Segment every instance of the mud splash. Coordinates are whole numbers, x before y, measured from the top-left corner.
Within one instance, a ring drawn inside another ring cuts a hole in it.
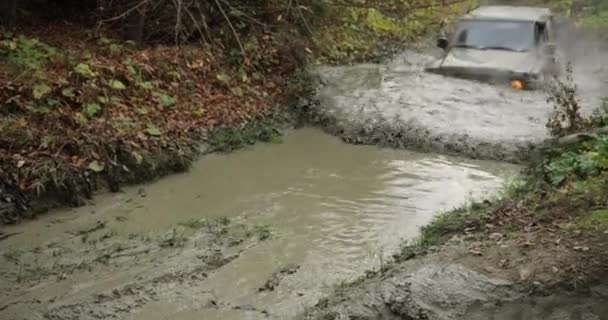
[[[416,236],[419,226],[428,223],[435,213],[459,205],[465,200],[489,196],[503,185],[505,178],[516,173],[517,166],[485,161],[473,161],[437,155],[348,145],[315,129],[302,129],[288,134],[282,144],[261,145],[226,156],[212,155],[196,163],[189,174],[171,176],[149,185],[125,189],[124,193],[99,195],[94,205],[51,213],[34,221],[3,230],[15,235],[0,242],[0,271],[2,295],[0,307],[0,318],[5,319],[245,319],[284,319],[297,315],[339,284],[359,277],[364,271],[382,266],[403,241]]]
[[[331,67],[322,65],[310,71],[319,78],[320,84],[315,98],[310,101],[301,101],[299,108],[309,116],[311,122],[321,125],[326,131],[339,136],[349,143],[380,145],[429,152],[464,155],[475,158],[519,162],[529,160],[536,146],[548,138],[545,124],[553,107],[547,103],[547,95],[541,91],[527,91],[513,90],[507,83],[503,86],[461,79],[456,79],[426,72],[424,68],[440,57],[440,52],[423,45],[423,48],[407,50],[386,63]],[[605,44],[600,44],[583,38],[573,30],[562,33],[563,61],[571,61],[574,65],[574,77],[578,85],[581,103],[587,112],[600,105],[600,100],[608,88],[608,70],[602,66],[606,58]]]

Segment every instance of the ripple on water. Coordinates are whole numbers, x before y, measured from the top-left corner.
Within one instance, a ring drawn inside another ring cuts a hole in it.
[[[486,197],[501,186],[505,175],[515,173],[517,166],[485,161],[472,161],[442,156],[343,144],[340,140],[312,129],[304,129],[289,133],[282,144],[261,145],[226,156],[211,156],[197,162],[189,174],[172,176],[144,187],[147,197],[138,196],[139,187],[126,189],[124,193],[100,198],[94,207],[77,209],[64,224],[49,224],[46,216],[29,224],[15,227],[23,233],[0,243],[7,246],[10,242],[33,243],[55,240],[60,242],[66,231],[83,228],[101,219],[107,220],[107,229],[126,234],[172,229],[178,223],[192,219],[228,216],[243,217],[250,224],[270,224],[277,237],[246,251],[238,258],[210,275],[202,286],[226,305],[253,305],[259,310],[267,310],[278,319],[285,319],[302,309],[302,301],[312,302],[320,293],[344,279],[355,277],[368,269],[376,267],[404,241],[417,236],[419,227],[429,222],[437,212],[457,206],[469,198]],[[301,265],[296,273],[284,278],[276,291],[260,294],[257,289],[264,285],[273,272],[289,264]],[[203,308],[191,311],[206,319],[214,319],[209,310]],[[225,319],[242,319],[245,311],[235,312]],[[90,275],[91,289],[97,285],[95,275]],[[127,219],[115,220],[114,215],[124,215]],[[190,299],[176,294],[177,300]],[[47,216],[60,217],[62,212]],[[99,213],[90,215],[92,209]]]

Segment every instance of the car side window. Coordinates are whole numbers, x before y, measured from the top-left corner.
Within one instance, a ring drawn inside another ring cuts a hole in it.
[[[549,41],[548,33],[547,31],[547,27],[545,23],[537,23],[539,22],[535,23],[535,40],[537,44],[541,44]]]

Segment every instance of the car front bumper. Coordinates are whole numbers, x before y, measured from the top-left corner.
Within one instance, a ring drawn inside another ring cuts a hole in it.
[[[518,80],[522,85],[522,87],[516,89],[535,90],[540,89],[542,86],[543,80],[539,73],[525,72],[520,72],[482,68],[443,67],[430,67],[426,69],[426,71],[447,76],[473,80],[499,85],[514,86],[513,83]]]

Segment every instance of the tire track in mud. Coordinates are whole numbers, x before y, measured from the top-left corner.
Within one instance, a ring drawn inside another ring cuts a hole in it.
[[[230,308],[229,304],[218,302],[211,291],[206,289],[203,283],[212,272],[226,265],[257,244],[254,233],[244,225],[229,226],[223,222],[218,224],[194,226],[199,229],[189,233],[184,228],[186,236],[176,236],[174,231],[155,239],[108,237],[97,223],[86,236],[78,232],[63,241],[65,247],[75,247],[75,249],[58,253],[63,249],[52,243],[43,248],[37,248],[14,257],[14,265],[4,263],[4,267],[26,268],[36,264],[39,272],[46,271],[35,278],[19,278],[19,272],[3,271],[2,276],[6,284],[11,283],[6,290],[13,299],[0,306],[0,316],[4,319],[121,319],[152,302],[173,302],[207,308]],[[85,244],[77,244],[94,237],[97,248],[91,251]],[[122,243],[122,249],[118,250],[112,245]],[[47,261],[48,265],[38,265],[39,261]],[[105,248],[114,248],[109,253]],[[86,268],[78,267],[86,264]],[[59,260],[52,259],[61,256]]]

